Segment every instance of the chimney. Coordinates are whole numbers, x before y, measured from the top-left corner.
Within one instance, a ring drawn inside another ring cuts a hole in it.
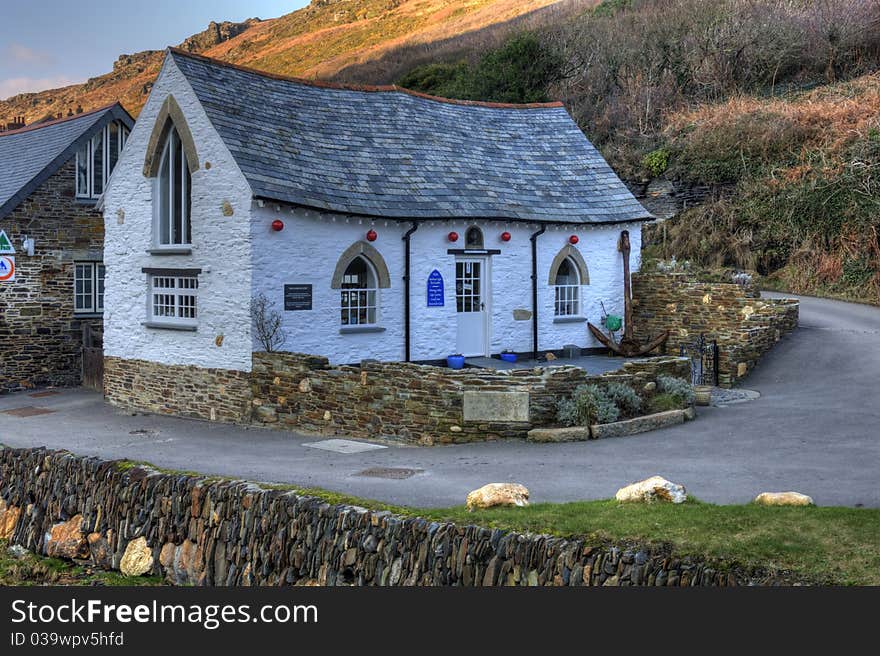
[[[25,116],[15,116],[12,121],[9,122],[4,125],[0,123],[0,132],[9,131],[20,129],[26,126]]]

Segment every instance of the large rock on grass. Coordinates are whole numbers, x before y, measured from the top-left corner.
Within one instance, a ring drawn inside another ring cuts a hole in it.
[[[487,508],[497,506],[528,506],[529,492],[525,486],[512,483],[490,483],[468,494],[466,502],[468,511],[472,511],[476,508]]]
[[[618,490],[615,497],[618,502],[645,502],[649,503],[657,501],[679,504],[684,502],[687,498],[685,486],[670,481],[660,476],[653,476],[645,480],[633,483]]]
[[[754,500],[755,504],[770,506],[807,506],[814,505],[813,499],[809,496],[804,494],[792,491],[785,492],[764,492],[758,495]]]

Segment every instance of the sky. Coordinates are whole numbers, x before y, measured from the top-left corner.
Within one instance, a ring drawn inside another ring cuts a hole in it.
[[[249,17],[272,18],[291,12],[308,4],[308,0],[46,0],[37,3],[27,0],[0,0],[0,100],[24,91],[36,91],[80,82],[111,71],[113,63],[119,55],[180,44],[187,37],[205,29],[210,21],[241,21]]]

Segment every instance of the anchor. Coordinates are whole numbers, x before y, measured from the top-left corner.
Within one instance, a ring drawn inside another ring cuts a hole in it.
[[[643,346],[633,336],[632,306],[630,276],[630,255],[631,249],[628,231],[623,230],[618,243],[618,250],[623,256],[624,298],[624,333],[619,343],[591,323],[588,323],[588,328],[595,338],[608,348],[619,355],[626,357],[636,357],[645,355],[664,344],[668,338],[670,331],[665,331]]]

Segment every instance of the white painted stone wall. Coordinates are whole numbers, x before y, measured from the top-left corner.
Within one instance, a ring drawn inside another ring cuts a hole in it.
[[[335,363],[353,363],[368,358],[391,361],[404,359],[404,236],[411,223],[353,218],[299,208],[291,209],[255,203],[246,181],[173,61],[168,59],[132,132],[104,199],[106,272],[105,355],[164,363],[250,371],[252,350],[263,350],[252,333],[249,309],[250,297],[264,292],[282,315],[287,340],[282,349],[328,356]],[[509,349],[525,353],[532,350],[532,321],[513,319],[514,309],[531,310],[531,255],[529,238],[538,225],[500,222],[425,221],[412,236],[411,329],[411,359],[420,360],[442,359],[456,351],[455,256],[446,253],[449,248],[463,248],[466,229],[475,223],[484,231],[484,247],[502,251],[490,257],[491,294],[490,353]],[[539,350],[543,351],[571,344],[583,347],[600,346],[587,332],[586,323],[554,323],[554,288],[547,283],[551,261],[576,233],[591,281],[582,291],[584,318],[598,324],[603,301],[608,312],[622,315],[622,261],[616,245],[621,229],[630,230],[633,272],[637,270],[641,243],[639,223],[609,226],[550,226],[538,239]],[[152,182],[142,174],[147,145],[158,112],[169,92],[174,95],[193,133],[201,167],[192,175],[192,255],[161,256],[148,254],[153,238]],[[380,333],[340,334],[340,292],[330,287],[338,257],[353,243],[363,239],[372,226],[380,235],[372,245],[382,254],[390,274],[391,287],[380,291]],[[189,332],[147,328],[147,277],[142,267],[199,268],[198,331]],[[283,284],[313,284],[313,310],[284,312]],[[426,282],[435,267],[444,276],[445,307],[426,307]],[[273,231],[270,224],[278,217],[286,224],[282,232]],[[461,235],[458,243],[449,243],[447,236],[453,230]],[[224,201],[233,207],[233,216],[223,216]],[[505,230],[513,236],[508,243],[499,238]],[[223,335],[222,346],[216,346],[216,338]]]
[[[282,349],[324,355],[336,363],[356,363],[363,359],[398,360],[404,358],[404,235],[411,223],[346,217],[299,208],[293,210],[269,204],[253,211],[253,294],[265,293],[282,315],[287,341]],[[532,321],[513,319],[514,309],[531,310],[531,254],[529,237],[539,226],[501,222],[423,221],[412,236],[411,327],[411,359],[418,360],[442,359],[456,351],[455,256],[447,253],[449,248],[462,248],[467,227],[477,225],[484,231],[484,248],[502,250],[490,258],[491,293],[490,352],[494,354],[506,349],[523,352],[532,350]],[[591,282],[582,289],[583,316],[597,325],[601,318],[601,301],[609,313],[623,314],[622,258],[616,247],[621,229],[629,229],[633,253],[640,250],[640,223],[621,226],[594,227],[550,226],[538,239],[539,349],[548,351],[570,343],[583,347],[601,346],[588,334],[586,322],[554,323],[554,289],[547,284],[552,261],[573,233],[579,236],[578,247],[587,264]],[[341,334],[339,318],[340,292],[331,288],[331,280],[339,257],[351,244],[364,239],[370,227],[376,230],[379,238],[372,244],[382,255],[390,273],[391,287],[381,291],[380,325],[386,330],[380,333]],[[283,284],[312,284],[314,308],[310,311],[283,311]],[[444,278],[445,306],[426,307],[426,279],[435,267]],[[285,223],[284,231],[274,232],[270,227],[276,217]],[[459,233],[461,239],[453,245],[446,237],[451,230]],[[505,230],[512,234],[510,242],[502,242],[499,237]],[[636,254],[630,262],[635,272],[639,266]]]
[[[270,204],[260,207],[255,204],[253,211],[253,295],[265,294],[282,316],[287,339],[285,345],[278,349],[327,356],[334,363],[355,363],[368,358],[389,361],[403,360],[404,355],[403,297],[404,245],[402,236],[409,225],[382,221],[374,223],[368,220],[334,215],[301,208],[289,209]],[[379,236],[371,245],[380,252],[389,270],[391,287],[380,291],[379,323],[385,332],[340,334],[341,292],[330,287],[339,256],[354,243],[365,240],[365,234],[373,226]],[[283,289],[285,284],[311,284],[313,288],[312,310],[284,311]],[[277,233],[270,226],[276,218],[283,221],[284,229]],[[253,350],[264,350],[254,336]]]
[[[250,223],[251,191],[234,160],[208,120],[189,85],[172,60],[167,59],[132,132],[104,198],[106,281],[104,355],[169,364],[189,364],[201,367],[249,371],[251,367],[251,324],[248,316],[251,284]],[[194,136],[200,167],[192,176],[192,255],[151,255],[153,215],[152,182],[142,175],[146,149],[159,110],[168,94],[174,95]],[[147,318],[147,274],[141,272],[143,267],[180,268],[199,268],[198,331],[188,332],[146,328],[142,324]],[[223,201],[228,201],[235,214],[223,216]],[[222,334],[222,347],[214,342]]]

